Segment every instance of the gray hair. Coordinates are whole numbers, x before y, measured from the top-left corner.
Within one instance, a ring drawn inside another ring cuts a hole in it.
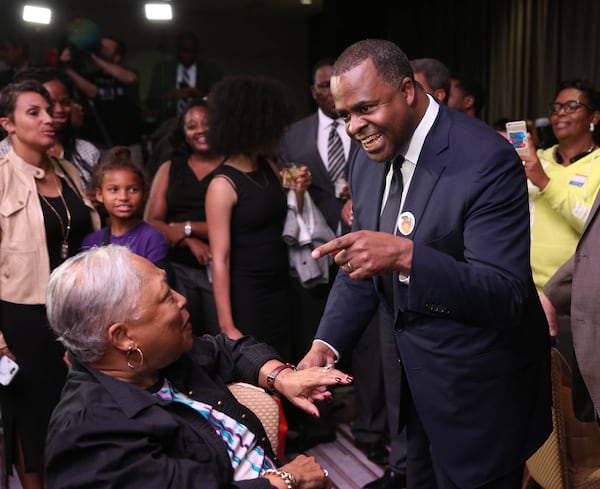
[[[106,349],[108,328],[116,322],[134,320],[137,312],[139,299],[142,293],[143,280],[132,264],[131,258],[134,254],[125,247],[112,245],[96,247],[70,258],[52,272],[48,284],[46,305],[49,322],[51,327],[65,347],[85,363],[95,362],[103,356]]]
[[[450,92],[451,78],[448,68],[439,60],[432,58],[418,58],[410,61],[414,73],[423,73],[425,79],[430,88],[434,91],[440,89],[444,89],[448,97]]]
[[[332,68],[332,76],[338,76],[352,69],[361,64],[368,59],[371,59],[379,77],[382,81],[393,88],[399,88],[403,79],[407,76],[414,81],[413,71],[406,55],[397,45],[390,41],[379,39],[366,39],[353,44],[347,48],[342,53],[337,59]]]

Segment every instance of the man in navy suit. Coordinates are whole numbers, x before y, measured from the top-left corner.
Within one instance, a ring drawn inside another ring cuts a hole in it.
[[[346,125],[346,131],[359,142],[372,161],[359,160],[350,169],[349,176],[354,212],[353,231],[314,250],[314,258],[331,253],[344,272],[338,274],[312,346],[300,366],[332,364],[353,345],[381,301],[394,318],[396,346],[403,370],[399,407],[400,419],[406,424],[408,449],[407,488],[520,488],[525,460],[542,444],[551,431],[550,406],[549,341],[547,326],[532,279],[529,261],[529,223],[526,182],[522,164],[511,146],[487,125],[440,105],[416,83],[407,57],[393,42],[379,40],[365,40],[350,46],[337,60],[332,71],[331,86],[336,108]],[[379,231],[388,221],[389,197],[398,204],[391,232]]]
[[[161,62],[154,67],[147,99],[147,107],[157,113],[158,121],[162,122],[182,112],[188,100],[202,97],[207,95],[210,89],[221,77],[221,69],[215,65],[198,60],[198,38],[192,32],[183,32],[177,37],[176,46],[176,60],[169,60]]]

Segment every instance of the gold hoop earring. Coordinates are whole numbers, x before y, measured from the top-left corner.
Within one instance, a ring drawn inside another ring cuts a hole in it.
[[[135,369],[141,367],[144,363],[144,355],[142,351],[139,347],[136,347],[135,349],[130,346],[126,354],[126,358],[128,367],[132,369]],[[131,361],[131,355],[135,353],[139,355],[139,362],[136,364]]]

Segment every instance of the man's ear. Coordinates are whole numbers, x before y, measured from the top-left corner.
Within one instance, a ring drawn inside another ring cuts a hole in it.
[[[134,343],[132,339],[129,335],[129,331],[127,323],[123,322],[118,322],[112,324],[108,329],[107,334],[107,338],[108,342],[115,348],[122,351],[126,351],[134,347]]]
[[[416,99],[416,82],[406,75],[401,82],[400,89],[404,96],[405,96],[406,102],[409,106],[413,104]]]
[[[463,107],[466,109],[472,109],[474,106],[474,96],[470,95],[467,95],[463,100]]]
[[[441,102],[445,104],[447,101],[447,94],[445,89],[441,88],[438,89],[434,91],[434,96]]]

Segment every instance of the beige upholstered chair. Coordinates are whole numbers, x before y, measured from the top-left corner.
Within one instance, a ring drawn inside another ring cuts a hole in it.
[[[574,415],[571,396],[571,372],[564,358],[556,349],[552,348],[552,359],[551,366],[553,410],[552,408],[553,430],[549,438],[539,450],[527,461],[527,469],[534,480],[545,489],[600,489],[600,429],[596,423],[585,423],[578,420]]]
[[[239,402],[252,411],[260,420],[264,428],[274,453],[282,459],[283,445],[283,440],[280,440],[280,436],[285,437],[285,432],[280,433],[280,428],[282,420],[280,409],[280,405],[274,397],[261,388],[253,385],[241,382],[237,382],[228,385],[229,389]]]

